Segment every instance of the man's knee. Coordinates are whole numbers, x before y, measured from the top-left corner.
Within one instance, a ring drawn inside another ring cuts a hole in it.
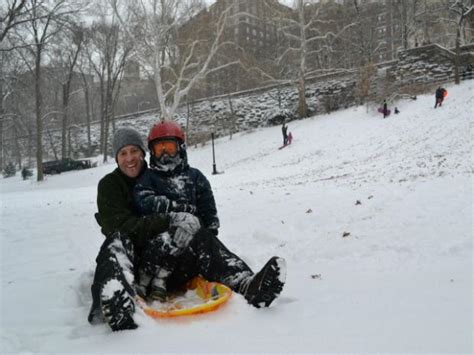
[[[205,228],[201,228],[196,234],[193,239],[192,246],[193,250],[204,250],[210,252],[217,249],[222,248],[226,249],[222,242],[218,238],[213,230]]]
[[[117,232],[107,237],[106,238],[101,247],[98,255],[96,259],[97,264],[103,261],[119,254],[124,256],[129,259],[133,262],[134,256],[134,248],[133,244],[129,238],[125,234],[118,232]]]

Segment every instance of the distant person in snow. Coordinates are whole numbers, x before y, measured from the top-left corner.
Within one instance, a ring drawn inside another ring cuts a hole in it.
[[[397,114],[401,113],[400,112],[398,108],[396,106],[394,109],[394,113]]]
[[[283,142],[283,144],[285,147],[288,143],[288,127],[285,123],[285,121],[283,121],[282,128]]]
[[[288,134],[288,145],[291,145],[293,138],[292,134],[290,131]]]
[[[443,101],[446,94],[446,90],[443,88],[439,86],[435,92],[435,104],[434,108],[437,108],[438,106],[442,106]]]
[[[383,102],[383,118],[385,118],[389,115],[388,110],[387,103],[385,99]]]
[[[156,283],[153,279],[161,276],[160,271],[171,265],[174,271],[167,276],[166,293],[179,289],[195,276],[199,274],[211,281],[221,282],[242,295],[255,307],[269,306],[282,290],[285,272],[283,259],[276,257],[271,258],[259,273],[255,274],[241,259],[227,249],[216,237],[219,225],[212,193],[208,181],[199,171],[188,166],[182,130],[174,123],[161,123],[165,126],[154,126],[150,134],[150,147],[153,151],[151,161],[152,169],[148,168],[145,159],[145,148],[139,133],[129,128],[118,129],[113,138],[113,150],[118,167],[99,181],[97,201],[98,211],[96,218],[106,238],[96,259],[97,265],[91,290],[93,302],[88,319],[91,324],[105,320],[113,330],[133,329],[137,327],[133,318],[136,306],[135,298],[138,293],[146,292],[145,297],[151,296]],[[164,185],[157,186],[161,191],[153,191],[154,185],[137,187],[137,180],[142,184],[153,183],[156,176]],[[134,195],[135,187],[139,197],[142,191],[140,208],[135,204]],[[175,141],[177,150],[174,156],[172,145],[163,141]],[[165,211],[161,210],[164,201],[168,207]],[[158,260],[158,256],[165,256],[167,260]],[[168,197],[168,205],[164,199]],[[166,137],[160,137],[164,132]]]

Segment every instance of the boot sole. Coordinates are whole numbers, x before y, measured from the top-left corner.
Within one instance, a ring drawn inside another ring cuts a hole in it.
[[[272,302],[278,297],[282,290],[286,279],[286,263],[285,259],[277,257],[273,257],[267,264],[259,286],[260,293],[256,295],[248,302],[257,308],[261,308],[263,303],[263,307],[269,307]]]

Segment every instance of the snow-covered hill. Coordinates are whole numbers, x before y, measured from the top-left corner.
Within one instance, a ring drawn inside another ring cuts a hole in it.
[[[472,104],[474,85],[473,81],[448,87],[449,96],[444,106],[435,110],[433,96],[424,96],[415,101],[398,103],[401,114],[384,119],[362,107],[290,123],[289,128],[295,138],[292,145],[280,151],[281,131],[276,127],[235,135],[232,140],[222,138],[216,142],[217,169],[225,174],[212,175],[212,154],[210,145],[189,150],[190,163],[199,168],[208,176],[214,190],[222,225],[219,236],[225,244],[257,271],[272,254],[286,257],[289,270],[286,286],[280,298],[269,309],[257,310],[247,305],[241,296],[236,295],[218,312],[191,318],[155,321],[138,314],[139,330],[113,333],[104,325],[90,326],[86,319],[91,300],[89,290],[97,252],[103,238],[94,220],[96,187],[100,178],[115,168],[114,164],[49,177],[41,183],[16,177],[0,180],[1,196],[1,353],[105,353],[186,352],[190,353],[263,352],[293,353],[298,352],[444,352],[471,353],[473,349],[472,188],[471,142],[470,127],[473,120]]]

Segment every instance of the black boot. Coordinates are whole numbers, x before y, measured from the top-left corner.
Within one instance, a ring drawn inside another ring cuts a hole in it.
[[[102,289],[101,298],[101,307],[103,316],[114,332],[115,331],[130,329],[135,329],[138,327],[134,321],[133,316],[135,309],[135,304],[131,295],[122,287],[111,291],[106,283],[106,290]],[[119,281],[113,280],[115,282]]]
[[[268,307],[278,296],[281,292],[286,279],[286,264],[285,259],[277,257],[272,257],[258,273],[242,283],[239,290],[241,294],[243,294],[248,303],[257,308]]]

